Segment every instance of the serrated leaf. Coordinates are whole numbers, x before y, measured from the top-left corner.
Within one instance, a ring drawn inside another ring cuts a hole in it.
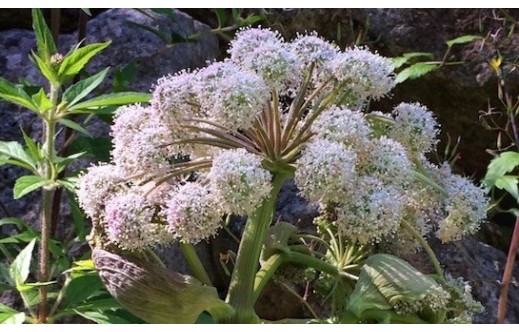
[[[81,71],[83,68],[90,60],[93,57],[110,45],[111,41],[107,41],[109,42],[91,44],[74,50],[69,53],[63,60],[59,68],[58,75],[62,83],[63,83],[70,79]]]
[[[37,106],[40,111],[44,112],[50,109],[53,105],[51,101],[48,98],[43,88],[41,88],[38,92],[38,93],[32,96],[32,99],[35,105]]]
[[[440,66],[437,64],[432,64],[420,62],[412,65],[406,68],[399,73],[398,73],[394,83],[398,84],[410,79],[415,79],[420,77],[438,68]]]
[[[50,82],[54,84],[58,82],[58,77],[56,72],[54,68],[53,68],[44,60],[33,51],[32,52],[32,56],[33,58],[36,62],[38,68],[43,76],[47,78]]]
[[[3,157],[0,163],[0,166],[5,163],[9,163],[23,167],[29,170],[34,173],[38,172],[35,160],[25,151],[20,143],[13,141],[8,142],[0,141],[0,156],[6,156],[8,159]]]
[[[151,98],[151,94],[147,93],[133,92],[121,92],[119,93],[114,93],[102,95],[84,102],[79,103],[70,108],[71,111],[81,110],[94,112],[101,107],[117,105],[122,105],[136,103],[141,103],[148,102]]]
[[[482,39],[483,39],[483,37],[475,35],[465,35],[446,42],[449,48],[456,44],[464,44],[469,43],[475,40]]]
[[[519,200],[518,180],[517,176],[511,175],[505,175],[496,180],[494,186],[500,189],[506,190],[509,194],[510,194],[517,200],[515,201]]]
[[[63,95],[63,100],[67,101],[68,107],[72,106],[81,100],[102,83],[108,72],[109,68],[107,68],[102,71],[92,76],[78,82],[73,85],[66,90]]]
[[[4,99],[10,102],[20,105],[29,109],[36,112],[38,109],[34,103],[29,95],[22,89],[16,86],[0,76],[0,98]]]
[[[40,9],[32,9],[33,29],[35,34],[38,51],[41,56],[47,63],[52,55],[57,53],[57,48],[49,28]]]
[[[30,271],[30,267],[32,256],[32,254],[36,240],[34,238],[18,255],[10,266],[10,276],[14,281],[17,286],[23,284],[27,279]]]
[[[19,199],[27,194],[44,186],[48,184],[52,183],[52,180],[46,179],[40,176],[32,175],[26,175],[28,176],[23,176],[17,179],[14,186],[13,190],[14,198]]]
[[[63,125],[79,132],[83,134],[88,137],[92,138],[92,136],[87,130],[77,123],[69,119],[63,118],[57,121]]]
[[[489,191],[495,185],[496,181],[503,176],[513,171],[519,164],[519,152],[510,151],[502,153],[493,159],[488,166],[486,174],[482,182]]]

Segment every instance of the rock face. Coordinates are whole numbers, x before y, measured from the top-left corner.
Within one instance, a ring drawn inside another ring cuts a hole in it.
[[[176,44],[172,47],[165,47],[164,43],[155,35],[143,29],[130,25],[128,21],[152,27],[159,26],[164,33],[191,34],[209,29],[209,27],[176,10],[176,22],[147,10],[144,14],[131,9],[111,9],[97,16],[88,23],[87,34],[87,43],[112,41],[112,45],[95,58],[86,69],[92,74],[107,67],[112,67],[109,76],[104,84],[105,89],[110,89],[114,75],[114,69],[122,69],[134,60],[135,66],[135,76],[128,88],[134,91],[148,92],[159,77],[187,68],[194,68],[204,66],[206,62],[215,59],[219,54],[218,39],[214,36],[203,37],[200,42]],[[45,84],[44,80],[32,65],[28,55],[35,46],[33,31],[17,29],[0,31],[0,76],[12,81],[25,78],[37,84]],[[39,196],[36,192],[17,200],[13,199],[12,189],[15,179],[24,174],[19,168],[3,166],[0,172],[0,200],[7,209],[0,209],[0,219],[9,215],[19,217],[34,225],[38,224]],[[39,139],[42,128],[40,122],[31,112],[8,103],[0,102],[0,140],[13,140],[22,141],[20,127],[30,136]],[[109,135],[109,125],[99,120],[91,122],[87,129],[96,137]],[[60,52],[65,53],[77,42],[77,32],[70,34],[61,35],[59,39]],[[178,250],[172,250],[166,255],[177,270],[187,270],[186,263],[182,260],[178,263],[181,255]],[[61,225],[72,225],[70,214],[62,218]]]

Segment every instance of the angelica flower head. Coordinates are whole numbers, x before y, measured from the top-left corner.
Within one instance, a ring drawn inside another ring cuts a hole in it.
[[[169,231],[179,240],[183,242],[195,244],[216,234],[221,225],[221,210],[219,204],[218,197],[211,193],[209,189],[201,184],[192,182],[189,182],[172,190],[170,198],[166,203],[165,218],[167,222]]]
[[[224,211],[228,213],[234,213],[240,215],[248,215],[254,212],[262,202],[270,193],[272,189],[272,175],[261,166],[262,159],[258,156],[250,153],[243,149],[236,149],[234,150],[225,150],[214,156],[212,166],[207,176],[210,182],[211,190],[221,198]]]
[[[335,45],[326,41],[318,36],[316,32],[314,32],[308,35],[304,35],[298,34],[296,38],[290,42],[290,48],[295,55],[299,58],[301,65],[304,70],[308,70],[312,64],[316,67],[316,71],[318,71],[337,56],[340,52],[339,48]]]
[[[107,236],[109,240],[117,245],[121,248],[129,250],[136,250],[148,247],[156,244],[158,236],[161,232],[162,226],[152,222],[156,212],[153,206],[149,204],[143,196],[132,192],[114,196],[106,203],[104,222]]]
[[[394,109],[392,113],[394,117],[395,123],[389,131],[388,136],[398,141],[408,148],[410,151],[414,151],[424,153],[431,151],[435,146],[438,140],[437,138],[439,131],[439,125],[431,112],[424,106],[418,103],[401,103]]]
[[[489,198],[485,195],[485,191],[481,186],[477,186],[468,179],[452,173],[451,175],[443,179],[442,184],[445,188],[448,196],[445,205],[445,210],[448,216],[439,222],[437,234],[438,238],[444,242],[449,242],[459,240],[465,235],[475,233],[485,221],[486,215],[486,208],[489,202]]]
[[[302,152],[302,156],[296,161],[295,181],[302,194],[311,201],[319,201],[323,203],[335,202],[337,203],[348,199],[353,185],[356,179],[355,167],[356,159],[355,152],[341,144],[323,139],[317,139],[310,142]]]
[[[346,146],[356,150],[363,148],[370,141],[371,130],[367,121],[363,113],[359,111],[353,111],[343,107],[332,106],[324,111],[312,125],[311,130],[317,137],[344,144]]]
[[[376,100],[388,94],[395,85],[393,73],[394,68],[390,60],[370,51],[366,48],[354,47],[338,55],[334,60],[329,63],[329,70],[333,73],[338,81],[344,84],[346,88],[350,90],[362,99],[366,99],[370,98]]]
[[[172,152],[167,146],[173,139],[170,130],[164,123],[160,121],[156,110],[150,107],[143,107],[139,105],[132,105],[118,108],[114,118],[114,123],[111,127],[111,134],[113,138],[114,148],[111,153],[113,161],[120,169],[122,173],[126,176],[144,172],[151,172],[169,166],[168,158],[171,156]]]
[[[251,71],[244,71],[230,61],[217,62],[201,70],[197,73],[197,79],[193,89],[196,94],[202,109],[207,115],[209,119],[232,130],[244,129],[248,129],[259,114],[263,111],[270,99],[270,94],[269,89],[260,77]]]
[[[118,192],[125,186],[121,184],[123,180],[120,169],[113,165],[101,164],[102,165],[92,166],[88,168],[87,172],[81,174],[79,177],[77,192],[78,201],[80,206],[83,210],[92,220],[96,220],[101,216],[106,200],[112,195]]]
[[[278,90],[280,94],[285,94],[292,95],[295,91],[300,82],[301,78],[300,64],[297,57],[290,50],[278,33],[268,29],[254,28],[248,28],[240,31],[232,42],[228,51],[232,61],[236,63],[242,68],[255,71],[268,84],[270,88]]]
[[[335,209],[337,219],[335,223],[340,233],[353,241],[357,241],[362,244],[375,243],[380,242],[383,238],[394,233],[397,229],[402,216],[403,208],[403,193],[394,186],[386,186],[381,181],[376,178],[368,176],[359,177],[353,189],[356,194],[351,196],[340,204]]]
[[[368,158],[364,161],[363,170],[368,174],[377,177],[387,184],[393,184],[400,187],[404,187],[407,186],[412,178],[412,166],[407,156],[407,153],[404,147],[398,142],[383,136],[382,137],[372,140]]]

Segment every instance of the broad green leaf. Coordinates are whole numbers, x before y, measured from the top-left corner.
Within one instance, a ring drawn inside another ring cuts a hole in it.
[[[415,79],[420,77],[438,68],[439,64],[432,64],[421,62],[412,65],[406,68],[399,73],[398,73],[394,83],[398,84],[410,79]]]
[[[35,160],[25,151],[20,143],[13,141],[10,142],[0,141],[0,156],[6,156],[10,158],[6,160],[4,157],[0,163],[0,167],[4,163],[8,163],[17,165],[25,168],[29,170],[34,173],[38,172]]]
[[[87,130],[77,123],[69,119],[63,118],[57,121],[63,125],[79,132],[83,134],[88,137],[92,138],[92,136]]]
[[[13,262],[10,267],[10,276],[15,282],[17,286],[23,284],[27,279],[30,271],[30,267],[32,256],[33,249],[35,244],[36,240],[32,240],[18,255]]]
[[[4,99],[10,102],[20,105],[29,109],[36,112],[38,109],[29,95],[22,89],[17,87],[13,84],[0,76],[0,99]]]
[[[495,187],[505,190],[510,194],[517,200],[515,201],[519,200],[518,180],[517,176],[511,175],[505,175],[495,181]]]
[[[376,254],[369,257],[362,268],[353,292],[348,300],[347,310],[361,320],[368,319],[375,312],[381,313],[386,312],[389,316],[380,315],[384,317],[394,319],[398,322],[397,305],[412,308],[417,307],[416,318],[417,322],[423,319],[430,319],[433,324],[440,315],[429,315],[431,311],[441,313],[444,309],[432,308],[436,303],[432,303],[438,300],[437,293],[441,287],[431,277],[423,274],[401,259],[391,255],[383,254]]]
[[[71,111],[80,110],[90,110],[95,113],[95,110],[105,106],[122,105],[136,103],[147,102],[151,99],[151,95],[149,93],[131,92],[122,92],[116,93],[106,94],[77,104],[70,108]]]
[[[31,175],[26,175],[28,176],[23,176],[17,179],[14,186],[13,191],[15,199],[19,199],[27,194],[44,186],[53,182],[52,180],[46,179],[39,176]]]
[[[5,305],[1,304],[0,305],[0,324],[22,324],[25,320],[25,313],[21,312],[19,312]]]
[[[105,312],[91,311],[83,312],[78,310],[74,310],[77,314],[96,323],[101,324],[130,324],[131,322],[114,314],[110,312]]]
[[[504,152],[499,155],[492,160],[488,166],[487,172],[482,182],[486,187],[489,191],[495,184],[497,180],[506,174],[511,173],[519,164],[519,152],[510,151],[508,152]]]
[[[91,274],[89,275],[85,275],[71,280],[66,289],[65,294],[64,301],[65,307],[70,307],[80,303],[84,301],[97,292],[104,289],[104,286],[100,279],[98,275]]]
[[[456,44],[464,44],[469,43],[475,40],[482,39],[483,39],[483,37],[475,35],[465,35],[446,42],[449,48]]]
[[[91,44],[74,50],[65,57],[59,68],[58,75],[62,82],[63,83],[74,76],[79,73],[88,62],[94,56],[110,45],[111,41],[108,42]]]
[[[90,156],[94,157],[99,161],[110,162],[110,152],[112,149],[112,142],[110,138],[102,137],[91,138],[85,137],[79,137],[72,142],[69,149],[70,153],[76,153],[80,151],[84,151]]]
[[[32,55],[42,75],[47,78],[50,82],[54,84],[58,82],[58,77],[55,69],[52,67],[33,51],[32,50]]]
[[[52,34],[46,23],[43,15],[40,9],[33,9],[32,12],[33,25],[33,29],[35,33],[38,51],[41,56],[47,64],[51,56],[57,53],[57,48],[53,39]]]
[[[53,105],[51,101],[48,98],[43,88],[41,88],[38,92],[38,93],[32,96],[32,99],[35,105],[37,106],[40,111],[44,112],[50,109]]]
[[[127,91],[131,83],[134,79],[137,72],[137,68],[135,64],[135,61],[131,61],[131,62],[121,69],[117,69],[115,73],[115,77],[113,83],[113,92],[120,92]]]
[[[78,82],[73,85],[66,90],[63,95],[63,99],[67,102],[68,107],[72,106],[81,100],[85,97],[98,86],[103,81],[106,76],[108,72],[109,68],[107,68],[102,71],[92,76]]]

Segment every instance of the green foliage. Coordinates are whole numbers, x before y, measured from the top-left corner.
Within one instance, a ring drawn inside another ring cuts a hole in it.
[[[38,175],[26,175],[28,176],[23,176],[17,179],[15,183],[13,192],[15,199],[19,199],[29,193],[53,182],[52,180],[44,178]]]
[[[58,76],[62,84],[66,83],[79,73],[90,60],[93,57],[110,45],[111,42],[106,42],[104,43],[99,43],[88,45],[75,49],[65,56],[61,64],[59,65]]]

